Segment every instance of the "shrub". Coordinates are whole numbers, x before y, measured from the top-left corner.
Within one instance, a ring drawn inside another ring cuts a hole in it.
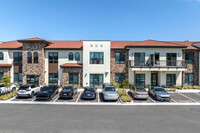
[[[117,90],[117,91],[119,95],[119,96],[124,95],[126,94],[126,90],[124,89],[121,89]]]
[[[0,96],[0,100],[7,100],[11,98],[16,96],[17,95],[17,91],[13,91],[8,93],[7,93]]]
[[[164,85],[162,85],[162,88],[166,88],[166,86]]]
[[[125,79],[122,84],[122,88],[129,88],[129,80],[127,79]]]
[[[194,89],[200,89],[200,86],[193,86]]]
[[[188,88],[186,84],[185,86],[184,84],[183,89],[187,89]]]
[[[191,89],[194,88],[190,85],[186,86],[189,88],[187,89]]]
[[[145,88],[148,88],[152,85],[146,85]]]
[[[118,83],[114,82],[115,83],[112,83],[115,88],[120,88],[120,85]]]
[[[132,101],[131,97],[127,94],[125,89],[121,89],[117,90],[117,91],[120,97],[123,102],[131,102]]]
[[[1,79],[2,83],[4,83],[4,86],[7,87],[11,86],[12,84],[10,81],[11,77],[9,76],[3,76]]]
[[[175,89],[181,89],[183,87],[179,85],[174,85],[172,88],[175,88]],[[171,87],[170,87],[171,88]]]

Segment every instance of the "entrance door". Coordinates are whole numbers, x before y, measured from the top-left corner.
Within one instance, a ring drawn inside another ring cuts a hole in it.
[[[157,73],[152,73],[151,76],[151,86],[157,86]]]

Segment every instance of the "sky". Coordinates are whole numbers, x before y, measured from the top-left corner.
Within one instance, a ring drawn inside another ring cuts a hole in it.
[[[131,40],[136,41],[152,39],[152,40],[171,41],[200,41],[200,0],[0,0],[0,41],[9,41],[28,38],[37,37],[47,40]]]

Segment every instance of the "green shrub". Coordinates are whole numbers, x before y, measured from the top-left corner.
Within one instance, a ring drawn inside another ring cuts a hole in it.
[[[192,89],[194,87],[190,85],[186,86],[189,88],[187,89]]]
[[[177,89],[181,89],[183,87],[179,85],[174,85],[173,88]],[[170,88],[171,88],[171,87],[170,86]]]
[[[131,102],[132,101],[131,97],[127,94],[125,89],[121,89],[117,90],[117,91],[120,97],[123,102]]]
[[[119,96],[124,95],[126,94],[126,90],[124,89],[121,89],[117,90],[117,91],[119,95]]]
[[[152,85],[146,85],[145,88],[148,88]]]
[[[120,88],[120,85],[118,83],[114,82],[115,83],[112,83],[115,88]]]
[[[0,100],[7,100],[11,98],[16,96],[17,95],[17,91],[13,91],[8,93],[7,93],[0,96]]]
[[[194,89],[200,89],[200,86],[193,86]]]
[[[166,88],[166,86],[164,85],[162,85],[162,88]]]
[[[122,88],[124,88],[128,89],[129,87],[129,80],[127,79],[125,79],[122,84]]]
[[[185,85],[184,84],[183,89],[187,89],[188,87],[189,86]]]

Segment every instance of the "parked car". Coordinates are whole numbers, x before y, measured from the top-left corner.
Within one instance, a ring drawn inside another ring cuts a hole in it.
[[[171,99],[171,96],[164,88],[160,87],[150,87],[149,90],[149,92],[156,100],[161,101],[168,101],[168,103]]]
[[[148,99],[148,93],[145,89],[144,87],[133,87],[130,89],[131,95],[132,95],[134,99]]]
[[[15,91],[17,89],[16,85],[12,85],[9,87],[4,87],[6,86],[2,83],[0,83],[0,95],[13,91]]]
[[[106,83],[106,84],[103,85],[103,90],[102,91],[104,100],[118,100],[119,96],[114,86],[111,84]]]
[[[83,99],[96,99],[96,89],[93,87],[88,87],[90,88],[85,88],[81,97]]]
[[[20,97],[35,97],[33,96],[39,92],[41,87],[36,85],[23,85],[21,86],[20,86],[17,92],[17,96]]]
[[[73,86],[68,86],[64,87],[60,93],[60,98],[74,98],[74,97],[77,93],[77,88],[76,88]]]
[[[42,87],[40,91],[36,94],[36,100],[50,100],[57,94],[58,94],[59,91],[58,86],[46,86]]]

